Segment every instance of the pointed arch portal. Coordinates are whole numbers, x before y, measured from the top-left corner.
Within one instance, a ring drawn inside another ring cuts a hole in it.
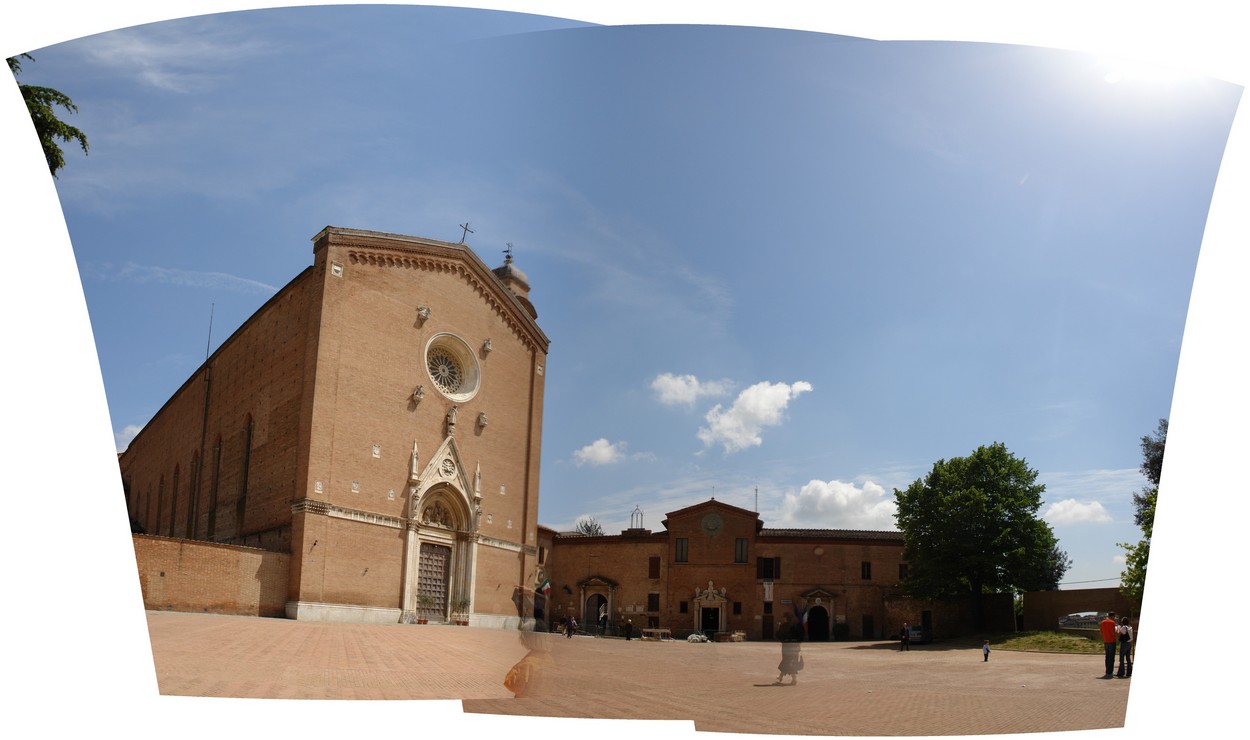
[[[466,617],[471,613],[480,507],[480,495],[475,484],[471,488],[453,438],[448,436],[422,471],[418,464],[418,451],[414,444],[410,493],[410,509],[405,546],[405,560],[402,621],[409,622],[419,618],[431,620],[450,620],[454,612],[463,612]]]

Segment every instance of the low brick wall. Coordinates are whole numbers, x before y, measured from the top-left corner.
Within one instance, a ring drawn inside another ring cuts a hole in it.
[[[132,535],[145,609],[157,610],[276,617],[283,617],[288,596],[290,555],[245,547],[146,535]]]
[[[1024,610],[1023,628],[1027,631],[1059,629],[1059,618],[1068,614],[1090,611],[1095,612],[1115,611],[1119,616],[1129,616],[1132,624],[1137,625],[1137,614],[1131,610],[1131,605],[1118,588],[1103,588],[1028,592],[1023,596]]]
[[[886,623],[883,630],[887,639],[895,639],[904,622],[914,625],[923,625],[923,613],[930,612],[932,639],[940,640],[989,632],[1010,632],[1015,630],[1012,594],[984,594],[984,629],[976,629],[977,617],[973,600],[969,596],[932,601],[903,596],[886,596]]]

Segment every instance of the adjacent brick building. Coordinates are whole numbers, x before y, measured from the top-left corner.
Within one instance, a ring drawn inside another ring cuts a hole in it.
[[[638,512],[630,528],[617,535],[589,536],[540,528],[540,542],[551,589],[546,608],[550,619],[557,621],[571,613],[585,628],[616,630],[628,620],[637,628],[665,627],[678,637],[697,631],[707,634],[741,632],[748,639],[772,639],[786,611],[805,620],[809,639],[879,639],[896,634],[904,618],[918,624],[933,620],[932,612],[900,613],[903,535],[896,531],[766,528],[757,513],[712,500],[668,513],[661,532],[644,529]]]
[[[160,410],[119,458],[128,510],[141,530],[152,535],[237,545],[290,554],[285,614],[293,618],[388,622],[451,618],[462,611],[475,624],[509,626],[517,621],[512,589],[537,578],[537,515],[545,365],[549,340],[538,326],[526,276],[508,259],[492,271],[464,244],[328,226],[313,238],[313,264],[277,293],[216,350]]]

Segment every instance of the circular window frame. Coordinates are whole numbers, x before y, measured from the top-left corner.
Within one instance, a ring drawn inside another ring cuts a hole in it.
[[[480,366],[475,355],[467,343],[457,336],[449,333],[439,333],[430,338],[425,347],[422,358],[426,373],[436,391],[449,400],[459,403],[471,400],[480,389],[481,379]],[[429,365],[431,351],[441,350],[452,356],[459,364],[463,376],[458,390],[450,393],[443,389],[430,373]]]

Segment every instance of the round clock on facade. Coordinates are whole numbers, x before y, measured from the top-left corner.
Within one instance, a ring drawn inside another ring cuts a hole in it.
[[[720,531],[723,524],[721,516],[716,513],[709,513],[702,518],[702,528],[708,535],[713,535]]]

